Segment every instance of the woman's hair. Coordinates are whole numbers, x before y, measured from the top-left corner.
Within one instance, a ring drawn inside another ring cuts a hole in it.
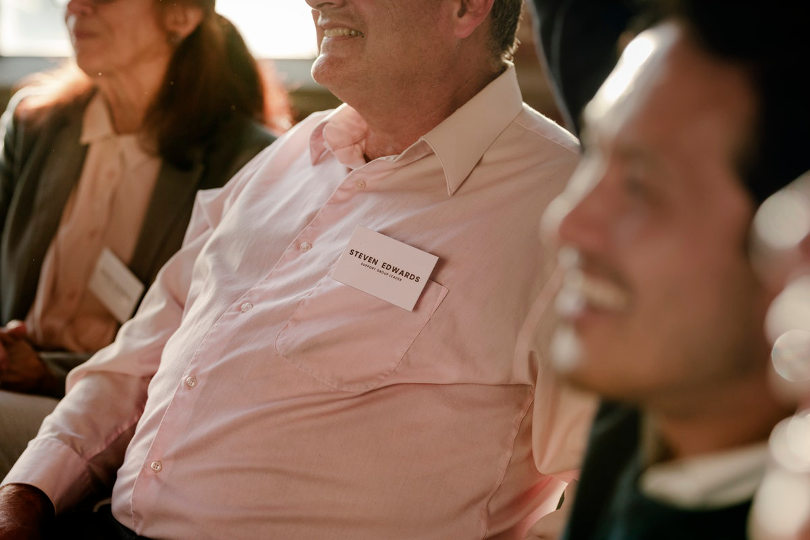
[[[176,44],[162,83],[147,110],[141,132],[151,149],[164,160],[180,168],[190,167],[193,148],[205,145],[223,123],[236,116],[254,118],[280,133],[289,127],[291,116],[286,94],[271,70],[262,70],[249,51],[239,32],[230,21],[215,12],[213,0],[182,0],[202,9],[203,17],[196,29]],[[72,64],[49,73],[37,75],[23,82],[39,87],[38,95],[28,98],[20,105],[21,115],[45,111],[53,106],[70,102],[92,88],[92,80]],[[169,0],[155,0],[155,9],[160,11]]]

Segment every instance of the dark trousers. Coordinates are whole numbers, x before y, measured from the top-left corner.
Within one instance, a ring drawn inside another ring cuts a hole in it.
[[[108,540],[148,540],[147,538],[138,535],[117,521],[111,513],[111,507],[108,503],[100,506],[94,511],[78,511],[59,516],[55,521],[54,526],[46,538],[59,539]]]

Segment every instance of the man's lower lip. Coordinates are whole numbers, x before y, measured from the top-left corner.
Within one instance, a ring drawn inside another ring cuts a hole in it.
[[[572,295],[568,296],[558,296],[555,300],[555,311],[561,320],[570,321],[574,321],[586,318],[600,317],[604,318],[616,314],[617,312],[606,307],[600,307],[589,302],[579,295]]]
[[[605,321],[612,317],[615,313],[608,310],[599,309],[588,306],[584,306],[575,312],[564,314],[560,314],[560,319],[571,326],[576,329],[581,329],[600,321]]]

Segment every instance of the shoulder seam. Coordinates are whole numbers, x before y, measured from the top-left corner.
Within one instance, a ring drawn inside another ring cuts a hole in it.
[[[519,125],[523,128],[537,135],[563,149],[578,155],[579,144],[575,136],[551,119],[524,104],[524,108],[515,119],[515,123]],[[549,127],[554,127],[569,137],[569,141],[545,130],[538,129],[538,127],[527,122],[524,116],[530,112],[538,115],[542,121],[547,123]]]

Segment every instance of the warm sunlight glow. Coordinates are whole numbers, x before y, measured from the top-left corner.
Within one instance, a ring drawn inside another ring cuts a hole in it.
[[[305,2],[298,0],[218,0],[216,4],[219,12],[233,21],[245,38],[252,52],[259,57],[282,58],[313,58],[317,51],[315,34],[309,7]],[[63,21],[64,0],[0,0],[0,56],[69,56],[71,52]]]
[[[298,0],[265,0],[261,3],[254,0],[219,0],[216,5],[219,12],[234,22],[245,38],[250,48],[256,56],[275,58],[314,58],[317,52],[316,36],[309,6],[305,2]]]

